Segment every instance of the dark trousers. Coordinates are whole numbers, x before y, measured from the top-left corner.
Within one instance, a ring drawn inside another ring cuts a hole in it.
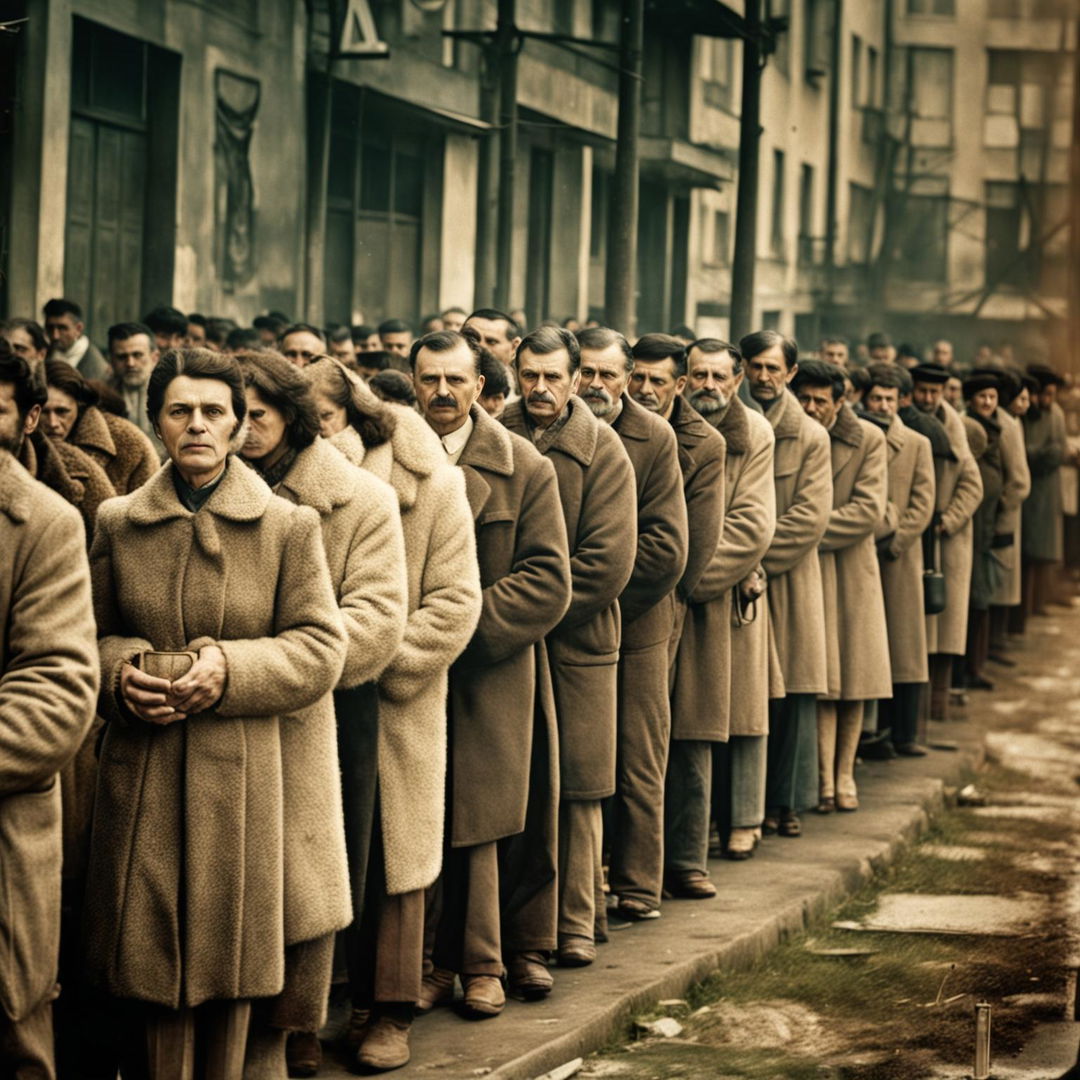
[[[896,745],[918,742],[918,725],[921,701],[925,683],[893,683],[893,699],[883,699],[878,703],[879,711],[879,731],[889,730],[891,742]]]
[[[978,609],[970,608],[969,612],[965,669],[968,682],[979,677],[989,656],[990,648],[990,609]]]
[[[769,701],[770,731],[768,738],[766,805],[770,810],[783,809],[801,810],[817,803],[818,794],[817,725],[817,696],[812,694],[789,694],[785,698]]]

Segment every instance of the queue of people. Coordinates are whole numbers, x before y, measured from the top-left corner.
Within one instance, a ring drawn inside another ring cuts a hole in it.
[[[709,858],[751,859],[759,845],[801,836],[804,815],[857,812],[859,758],[926,755],[935,728],[966,695],[988,687],[1027,618],[1068,597],[1060,468],[1071,460],[1053,369],[982,364],[961,379],[962,407],[945,399],[952,366],[882,356],[849,365],[833,339],[811,358],[775,329],[730,342],[544,323],[525,334],[510,315],[487,308],[416,339],[400,320],[345,335],[267,317],[242,337],[167,309],[109,329],[106,358],[83,342],[78,305],[53,300],[45,311],[65,336],[22,318],[0,325],[0,509],[4,666],[0,679],[0,932],[13,962],[0,965],[0,1072],[20,1077],[316,1076],[332,983],[349,997],[349,1021],[335,1036],[357,1069],[387,1071],[409,1062],[411,1025],[437,1007],[482,1020],[556,991],[557,969],[594,964],[612,919],[649,925],[670,901],[710,899],[725,887]]]

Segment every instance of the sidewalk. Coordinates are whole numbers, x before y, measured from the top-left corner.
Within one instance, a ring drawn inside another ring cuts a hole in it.
[[[510,1001],[501,1017],[479,1022],[465,1020],[446,1008],[416,1020],[411,1034],[412,1064],[389,1075],[403,1079],[435,1076],[452,1080],[487,1076],[517,1080],[532,1080],[623,1035],[630,1020],[665,998],[683,997],[689,987],[720,967],[745,967],[786,937],[801,930],[886,865],[926,827],[929,817],[943,804],[944,792],[983,758],[983,733],[980,726],[959,721],[934,725],[930,735],[956,741],[958,751],[933,751],[925,758],[863,764],[858,771],[861,811],[822,818],[810,812],[804,818],[804,835],[797,839],[769,837],[748,862],[713,861],[710,870],[719,895],[711,901],[664,901],[662,919],[612,929],[593,966],[582,969],[554,969],[555,988],[549,999],[535,1004]],[[338,1077],[349,1075],[330,1050],[320,1075]]]

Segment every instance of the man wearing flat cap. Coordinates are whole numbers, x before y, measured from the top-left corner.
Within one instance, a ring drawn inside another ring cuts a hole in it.
[[[940,614],[926,616],[930,682],[928,706],[930,718],[947,720],[952,657],[965,655],[972,560],[972,517],[982,501],[982,483],[977,464],[969,446],[964,424],[958,413],[944,398],[944,389],[949,377],[949,370],[939,364],[925,363],[912,368],[913,401],[920,411],[935,418],[942,424],[949,442],[949,456],[935,456],[936,501],[935,538],[938,549],[937,564],[946,579],[946,606]]]

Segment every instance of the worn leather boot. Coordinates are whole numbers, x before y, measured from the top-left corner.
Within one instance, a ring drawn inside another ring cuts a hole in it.
[[[546,955],[538,951],[525,951],[510,955],[507,959],[507,979],[511,995],[526,1001],[540,1000],[548,995],[553,988],[553,978],[548,968]]]
[[[465,1013],[475,1019],[484,1019],[499,1015],[505,1007],[505,994],[501,978],[489,975],[463,975],[464,1000],[463,1005]]]
[[[386,1004],[376,1006],[365,1036],[357,1054],[357,1064],[363,1069],[369,1071],[387,1071],[404,1066],[410,1059],[409,1034],[413,1016],[413,1007],[406,1004]]]

